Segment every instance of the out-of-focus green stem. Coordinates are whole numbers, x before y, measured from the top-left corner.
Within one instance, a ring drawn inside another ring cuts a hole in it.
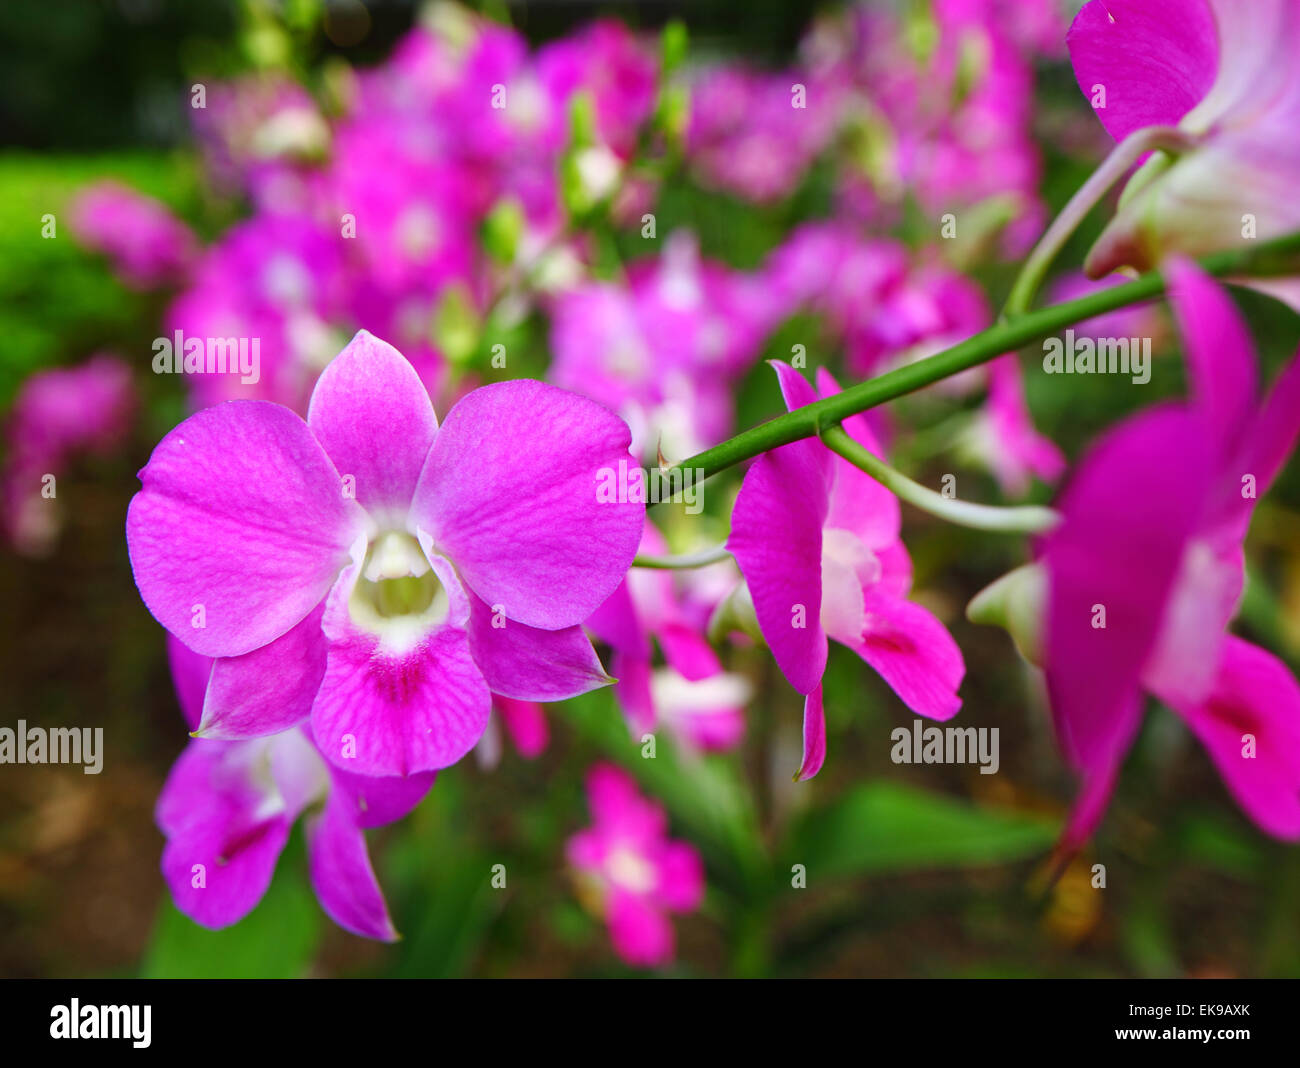
[[[782,445],[818,435],[823,428],[839,425],[844,419],[984,363],[1089,318],[1159,296],[1165,289],[1165,279],[1155,270],[1131,282],[1101,290],[1067,302],[1031,311],[996,325],[944,351],[849,388],[840,393],[779,416],[673,466],[692,469],[692,476],[699,481]],[[1300,273],[1300,232],[1255,245],[1211,254],[1198,260],[1203,269],[1212,276],[1274,276]]]
[[[1071,198],[1049,227],[1025,261],[1015,281],[1003,311],[1003,319],[1011,319],[1028,311],[1043,279],[1060,250],[1095,205],[1118,180],[1144,155],[1153,150],[1184,152],[1193,144],[1192,136],[1175,127],[1155,126],[1137,130],[1121,141]]]
[[[988,531],[1016,533],[1040,533],[1050,529],[1058,522],[1059,516],[1053,509],[1038,506],[994,507],[945,497],[912,480],[887,464],[857,442],[840,425],[822,429],[820,436],[829,448],[870,475],[901,499],[932,515],[961,526]]]
[[[639,555],[634,559],[632,566],[649,569],[662,569],[673,570],[702,568],[729,559],[731,555],[724,544],[692,554],[676,556],[661,556]]]

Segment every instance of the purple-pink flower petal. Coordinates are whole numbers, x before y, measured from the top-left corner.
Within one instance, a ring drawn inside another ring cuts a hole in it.
[[[794,777],[796,781],[803,781],[814,777],[823,766],[826,754],[826,732],[822,688],[819,684],[805,699],[803,723],[803,756],[800,767]]]
[[[914,712],[938,720],[950,719],[963,704],[957,694],[965,670],[962,653],[945,626],[924,607],[913,602],[867,590],[864,605],[866,623],[860,639],[849,646],[879,673],[906,705]]]
[[[1287,667],[1274,655],[1239,638],[1228,636],[1213,689],[1204,701],[1175,707],[1207,749],[1236,800],[1260,827],[1278,837],[1290,840],[1300,839],[1300,687]]]
[[[1190,260],[1176,256],[1163,269],[1169,281],[1170,300],[1181,330],[1194,402],[1204,411],[1221,453],[1228,454],[1253,417],[1256,400],[1258,374],[1254,346],[1241,315],[1226,292]]]
[[[354,820],[346,800],[332,793],[322,812],[307,821],[307,835],[310,875],[313,887],[323,909],[339,926],[358,935],[384,941],[393,941],[399,938],[390,918],[367,851],[364,835]]]
[[[347,771],[374,776],[403,776],[446,768],[464,756],[481,737],[490,713],[490,692],[472,657],[467,633],[453,621],[423,629],[406,647],[390,647],[381,636],[355,625],[347,608],[357,574],[355,564],[341,576],[326,605],[322,626],[329,643],[326,671],[312,709],[310,728],[325,758]]]
[[[293,816],[282,810],[261,814],[263,796],[246,775],[246,746],[260,743],[223,743],[192,740],[171,770],[158,801],[156,815],[159,826],[168,837],[162,859],[162,870],[178,909],[203,927],[218,928],[237,922],[257,904],[269,886],[276,863],[288,837]]]
[[[321,602],[348,556],[348,548],[367,520],[362,508],[342,494],[338,473],[303,421],[286,408],[260,401],[236,401],[199,412],[179,425],[160,442],[140,476],[143,488],[132,499],[127,518],[127,544],[135,578],[145,603],[161,624],[196,651],[211,656],[235,656],[252,651],[284,634]]]
[[[374,516],[390,517],[387,525],[402,528],[426,459],[437,432],[437,423],[430,399],[415,369],[398,350],[362,329],[322,373],[312,394],[307,419],[311,430],[343,478],[353,477],[356,500]]]
[[[530,701],[554,701],[567,699],[613,682],[603,669],[590,640],[579,625],[556,630],[541,630],[509,619],[470,594],[469,646],[475,663],[490,689],[501,696]]]
[[[218,658],[213,663],[198,734],[205,738],[232,740],[277,734],[307,719],[325,670],[327,643],[321,629],[323,603],[282,636],[254,651],[235,657]]]
[[[827,639],[820,622],[822,593],[822,529],[829,511],[832,454],[818,440],[804,439],[760,455],[746,475],[733,510],[731,533],[727,544],[749,586],[760,628],[782,672],[799,693],[808,694],[819,684],[827,659]],[[783,390],[807,404],[817,399],[810,386],[785,365],[775,364]]]
[[[602,500],[599,492],[605,480],[634,467],[627,450],[631,436],[625,423],[603,407],[576,394],[528,379],[483,386],[460,401],[448,414],[434,444],[416,492],[413,516],[432,536],[436,550],[453,559],[465,584],[490,605],[500,605],[509,619],[548,630],[580,624],[617,588],[636,553],[644,520],[644,505],[628,499]]]
[[[1166,605],[1180,571],[1184,549],[1197,528],[1210,482],[1210,448],[1203,421],[1182,408],[1162,407],[1136,416],[1103,436],[1082,460],[1060,503],[1062,522],[1045,540],[1044,559],[1048,572],[1046,675],[1058,732],[1069,761],[1078,768],[1096,770],[1114,764],[1133,736],[1140,710],[1137,699],[1142,671],[1157,641]]]
[[[1094,85],[1105,87],[1105,106],[1095,109],[1100,121],[1117,142],[1141,127],[1176,124],[1206,95],[1215,79],[1219,63],[1218,36],[1213,14],[1206,0],[1160,0],[1159,4],[1138,0],[1090,0],[1078,14],[1066,38],[1079,88],[1090,101],[1095,95]]]

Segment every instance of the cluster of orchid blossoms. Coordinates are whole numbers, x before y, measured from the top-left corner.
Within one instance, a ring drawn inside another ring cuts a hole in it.
[[[830,638],[855,652],[914,714],[945,721],[960,712],[964,657],[942,620],[914,598],[900,500],[957,523],[1029,536],[1029,562],[975,598],[970,618],[1007,627],[1025,659],[1043,670],[1062,751],[1083,784],[1061,845],[1075,851],[1097,826],[1150,693],[1176,711],[1205,745],[1242,808],[1269,834],[1300,839],[1300,686],[1276,656],[1233,635],[1251,510],[1293,451],[1300,425],[1300,358],[1264,388],[1245,323],[1214,275],[1251,276],[1255,244],[1296,259],[1298,148],[1300,1],[1091,0],[1067,33],[1050,3],[938,0],[904,17],[863,8],[817,23],[784,73],[685,63],[674,31],[659,51],[616,23],[601,22],[531,53],[514,31],[441,5],[376,69],[335,73],[328,103],[276,75],[209,89],[197,129],[213,183],[245,198],[253,213],[204,249],[157,205],[115,188],[84,201],[77,227],[135,285],[179,284],[165,326],[193,337],[260,337],[259,381],[196,369],[185,377],[194,413],[157,444],[127,515],[127,547],[143,601],[167,632],[174,682],[193,736],[158,801],[164,873],[181,910],[211,928],[236,922],[261,899],[294,820],[304,816],[312,879],[323,908],[345,929],[381,940],[396,936],[367,853],[364,830],[400,819],[471,749],[491,762],[504,731],[527,757],[547,746],[545,705],[612,684],[634,740],[662,727],[694,750],[730,750],[742,740],[751,683],[726,667],[731,647],[761,643],[805,705],[800,780],[815,776],[828,756],[822,687]],[[982,506],[928,491],[885,460],[906,429],[880,404],[925,386],[935,402],[984,393],[953,440],[1012,498],[1066,473],[1066,457],[1031,422],[1015,349],[1058,330],[1154,334],[1148,301],[1167,287],[1187,360],[1190,398],[1147,409],[1106,432],[1072,465],[1055,508]],[[587,780],[593,822],[567,848],[581,896],[607,920],[616,951],[633,964],[661,965],[674,954],[670,913],[697,909],[705,892],[702,861],[623,771],[601,764]],[[667,170],[760,206],[792,196],[815,166],[830,170],[834,215],[796,227],[751,271],[704,258],[696,238],[653,214]],[[1117,147],[1044,235],[1031,111],[1034,60],[1067,47],[1081,87]],[[749,460],[729,518],[646,509],[644,495],[601,496],[607,474],[671,465],[707,476]],[[841,351],[848,389],[797,352],[774,362],[770,391],[790,411],[734,438],[734,394],[777,330],[795,315],[816,320],[818,351]],[[1136,281],[1058,279],[1050,309],[1027,311],[1062,245],[1105,191],[1128,176],[1120,207],[1086,262],[1093,276],[1124,266],[1149,271]],[[533,315],[548,324],[551,358],[545,382],[515,377],[503,337]],[[979,255],[1024,263],[1002,318],[961,268]],[[607,229],[655,230],[657,253],[609,270]],[[916,212],[937,222],[927,240],[885,237]],[[1288,278],[1249,279],[1285,297]],[[936,220],[961,220],[952,242]]]

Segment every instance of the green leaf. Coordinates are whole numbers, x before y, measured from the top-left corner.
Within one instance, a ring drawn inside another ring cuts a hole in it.
[[[381,877],[396,925],[403,938],[392,949],[383,973],[390,976],[437,978],[464,975],[482,951],[491,926],[512,894],[512,888],[497,889],[492,885],[493,865],[501,862],[509,873],[517,873],[520,867],[510,853],[495,849],[486,854],[481,847],[478,822],[465,819],[464,813],[475,810],[462,775],[447,771],[412,815],[393,829],[381,854]]]
[[[833,804],[810,812],[798,822],[786,851],[790,863],[804,863],[810,876],[901,872],[931,869],[975,867],[1013,861],[1037,854],[1052,844],[1059,830],[1054,819],[986,808],[902,784],[880,782],[858,787]]]

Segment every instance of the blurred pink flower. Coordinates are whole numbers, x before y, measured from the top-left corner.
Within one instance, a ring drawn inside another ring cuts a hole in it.
[[[60,476],[74,457],[80,453],[106,454],[123,439],[136,405],[136,393],[128,365],[113,355],[97,354],[79,366],[36,372],[23,383],[15,398],[6,429],[7,453],[3,477],[4,532],[17,551],[34,556],[49,550],[60,526],[57,494],[46,496],[46,476]]]
[[[661,256],[629,264],[626,284],[591,281],[557,295],[552,304],[551,348],[554,357],[549,377],[560,386],[582,392],[619,412],[633,428],[633,454],[653,459],[659,446],[674,459],[683,458],[728,435],[734,422],[733,386],[751,366],[773,321],[773,306],[759,279],[701,258],[692,235],[682,232],[669,236]]]
[[[545,750],[549,741],[549,728],[543,707],[538,703],[493,695],[493,710],[503,724],[505,731],[520,754],[527,759],[535,759]]]
[[[1290,361],[1265,399],[1257,396],[1258,367],[1246,327],[1228,296],[1191,262],[1175,259],[1170,266],[1171,297],[1184,339],[1193,394],[1190,403],[1166,403],[1133,416],[1101,437],[1078,466],[1061,500],[1062,523],[1045,538],[1042,557],[1048,577],[1045,666],[1057,731],[1068,760],[1084,777],[1083,793],[1065,836],[1066,846],[1080,845],[1101,817],[1120,763],[1140,726],[1143,692],[1153,693],[1177,712],[1205,745],[1233,795],[1256,823],[1279,838],[1300,839],[1300,687],[1278,658],[1227,633],[1245,586],[1243,542],[1256,501],[1282,469],[1300,433],[1300,355]]]
[[[691,87],[691,110],[687,141],[687,155],[702,184],[760,203],[778,200],[792,193],[818,154],[829,144],[838,120],[840,99],[832,84],[811,83],[810,75],[797,69],[777,74],[762,73],[737,66],[720,66],[702,72]]]
[[[309,91],[280,74],[260,73],[204,87],[204,107],[191,106],[192,123],[205,164],[205,172],[220,193],[245,193],[261,211],[296,211],[313,187],[313,167],[327,156],[330,148],[330,127]]]
[[[734,676],[727,675],[704,634],[705,622],[720,598],[734,584],[735,566],[723,562],[704,569],[679,572],[642,568],[632,568],[614,593],[585,621],[588,630],[612,648],[611,672],[618,680],[613,691],[634,736],[654,729],[661,717],[682,728],[685,735],[701,741],[706,735],[738,738],[743,728],[743,700]],[[663,555],[668,547],[654,524],[645,523],[639,553]],[[655,639],[669,667],[658,675],[652,669]],[[712,728],[694,718],[715,713],[729,725]],[[710,591],[714,598],[703,602],[689,593],[691,588]],[[729,577],[721,587],[716,580],[718,571]]]
[[[1023,496],[1029,489],[1033,478],[1053,484],[1066,469],[1065,457],[1055,443],[1035,429],[1025,400],[1022,369],[1015,354],[1007,354],[988,364],[989,394],[976,420],[970,439],[975,454],[992,473],[1004,493],[1013,497]]]
[[[73,233],[84,246],[106,255],[126,284],[138,289],[160,288],[183,281],[196,255],[197,243],[191,231],[160,202],[113,180],[102,180],[80,191],[71,205]]]
[[[244,382],[239,374],[198,372],[184,376],[195,409],[227,400],[268,399],[304,412],[309,393],[321,370],[338,351],[346,337],[345,300],[356,295],[346,285],[341,244],[336,235],[305,215],[260,214],[233,227],[203,253],[189,286],[174,299],[164,318],[168,339],[177,331],[190,338],[258,338],[260,364],[256,382]]]
[[[745,730],[745,709],[752,697],[752,687],[742,675],[722,671],[700,678],[688,678],[670,666],[655,670],[651,679],[651,693],[655,708],[662,723],[690,749],[712,752],[728,751],[741,743]]]
[[[1032,135],[1033,58],[1052,31],[1040,1],[1027,6],[1000,0],[940,0],[896,14],[863,4],[815,26],[803,46],[808,65],[817,76],[841,85],[854,101],[845,111],[847,151],[837,176],[843,206],[859,218],[877,223],[897,221],[908,198],[916,201],[939,235],[939,218],[950,211],[960,219],[958,236],[1001,232],[1004,253],[1012,258],[1024,253],[1037,235],[1044,214],[1038,191],[1042,163]]]
[[[705,891],[703,864],[698,852],[687,842],[667,839],[667,822],[662,806],[641,796],[629,775],[610,764],[597,764],[587,775],[587,794],[594,825],[570,837],[566,850],[568,861],[576,870],[581,891],[606,921],[615,950],[624,961],[635,966],[656,967],[670,963],[675,953],[674,931],[667,914],[698,910]]]
[[[927,356],[986,328],[991,317],[983,293],[973,281],[938,263],[913,264],[904,245],[889,238],[862,238],[854,226],[834,221],[800,225],[769,257],[763,269],[775,314],[782,317],[809,311],[826,319],[835,335],[843,339],[849,369],[858,376],[874,375],[892,364]]]
[[[632,156],[640,128],[652,114],[658,89],[658,60],[652,48],[637,39],[621,21],[605,18],[589,23],[569,36],[541,47],[534,58],[539,80],[563,118],[573,95],[580,91],[591,94],[595,107],[598,135],[616,155],[625,160]]]

